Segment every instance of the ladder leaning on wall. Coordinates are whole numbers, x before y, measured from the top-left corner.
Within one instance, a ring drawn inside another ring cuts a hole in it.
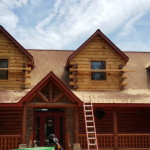
[[[98,150],[98,145],[96,131],[95,122],[94,117],[93,106],[92,102],[88,102],[90,103],[83,103],[83,107],[85,120],[85,126],[86,130],[87,142],[88,150]]]

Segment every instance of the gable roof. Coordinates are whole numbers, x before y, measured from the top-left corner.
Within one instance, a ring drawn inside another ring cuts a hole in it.
[[[100,35],[100,37],[102,37],[113,49],[114,50],[125,60],[126,63],[129,59],[128,56],[125,55],[113,42],[111,42],[99,29],[89,38],[75,51],[69,56],[67,60],[66,67],[70,66],[69,65],[69,63],[71,60],[72,59],[83,49],[86,45],[98,35]]]
[[[4,29],[0,24],[0,31],[6,35],[19,49],[30,59],[32,63],[31,66],[33,69],[34,65],[34,60],[32,55],[20,44]]]
[[[66,87],[62,81],[51,71],[51,72],[46,75],[35,87],[30,90],[32,91],[30,91],[17,103],[21,104],[19,103],[23,104],[22,103],[30,101],[37,93],[40,90],[50,81],[51,81],[56,84],[59,88],[63,90],[63,91],[67,96],[68,97],[72,100],[73,100],[79,104],[80,105],[82,104],[81,100],[71,91],[70,91],[68,87]]]

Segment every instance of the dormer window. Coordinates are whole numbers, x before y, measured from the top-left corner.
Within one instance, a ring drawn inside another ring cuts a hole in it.
[[[8,70],[3,70],[3,68],[8,68],[8,59],[0,59],[0,79],[8,79]]]
[[[102,72],[98,70],[101,70],[106,69],[106,62],[104,61],[92,61],[91,64],[91,70],[92,68],[91,75],[91,80],[106,80],[106,72]],[[96,71],[97,70],[99,71]]]

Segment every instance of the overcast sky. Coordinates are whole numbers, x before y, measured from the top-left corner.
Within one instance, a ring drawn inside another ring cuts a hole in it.
[[[64,49],[75,50],[88,38],[98,29],[99,29],[116,45],[123,51],[150,51],[150,0],[0,0],[0,24],[21,44],[27,49]]]

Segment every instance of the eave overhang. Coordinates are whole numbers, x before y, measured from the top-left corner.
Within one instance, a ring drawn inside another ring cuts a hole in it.
[[[106,41],[113,49],[114,50],[120,55],[125,62],[128,62],[129,59],[128,56],[125,55],[112,41],[110,41],[99,29],[89,38],[75,51],[68,57],[66,65],[66,68],[70,67],[69,66],[70,61],[83,49],[86,45],[98,35],[100,35],[100,37]]]
[[[52,71],[46,75],[36,86],[31,89],[32,90],[28,92],[18,103],[19,104],[27,103],[28,102],[35,96],[37,92],[43,88],[47,83],[48,82],[51,80],[52,81],[56,83],[54,84],[57,84],[62,90],[63,88],[64,93],[71,99],[76,102],[79,106],[82,106],[83,102],[67,87]]]
[[[19,49],[28,57],[31,61],[30,67],[33,68],[34,68],[34,60],[32,55],[19,43],[3,28],[0,24],[0,31],[6,35]]]

